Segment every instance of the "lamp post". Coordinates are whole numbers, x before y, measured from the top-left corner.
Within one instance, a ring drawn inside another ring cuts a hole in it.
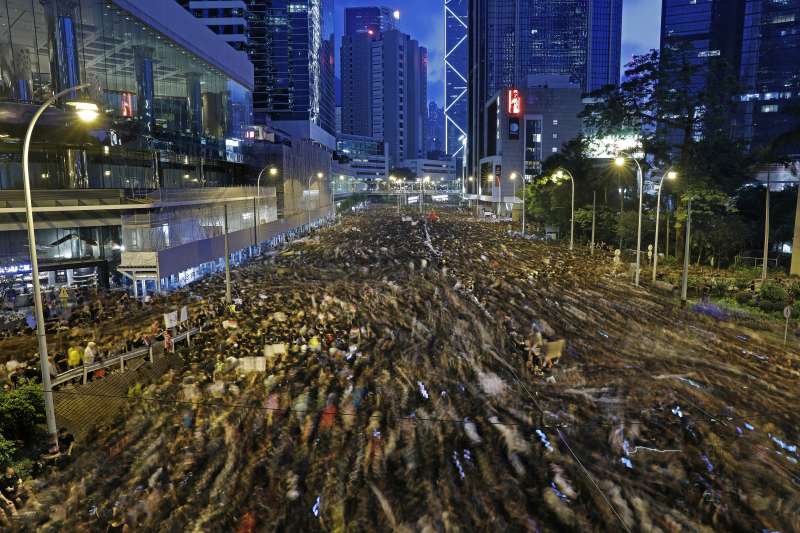
[[[516,179],[517,175],[516,172],[512,172],[509,178],[513,185],[513,197],[515,198],[514,203],[516,203]],[[512,220],[513,218],[513,206],[512,208]]]
[[[523,172],[522,183],[522,191],[523,189],[522,198],[522,235],[525,236],[526,232],[526,190],[527,186],[525,174]]]
[[[595,247],[596,225],[596,195],[597,195],[596,191],[593,191],[593,199],[592,222],[591,240],[590,251],[590,255],[594,256]]]
[[[766,282],[768,275],[768,257],[769,245],[770,223],[770,201],[771,173],[768,171],[766,189],[765,210],[765,228],[764,237],[763,254],[762,277],[762,282]]]
[[[230,266],[229,236],[228,215],[228,205],[226,202],[224,205],[223,219],[224,239],[225,267],[226,298],[226,303],[229,307],[232,303],[231,271]]]
[[[658,252],[660,215],[660,205],[663,186],[665,179],[673,180],[677,178],[677,173],[670,168],[661,178],[657,195],[656,224],[655,228],[654,251],[653,259],[652,282],[655,282],[657,278]]]
[[[639,189],[639,207],[638,220],[637,237],[636,260],[635,286],[639,286],[640,277],[641,255],[642,218],[643,206],[643,174],[641,166],[636,158],[632,156],[628,156],[635,162],[637,169],[637,178]],[[625,157],[616,157],[615,164],[620,167],[624,166],[626,161]]]
[[[263,174],[268,168],[266,165],[259,173],[257,178],[256,209],[254,215],[254,238],[256,242],[256,246],[258,246],[258,239],[257,235],[259,222],[260,200],[261,200],[260,189],[260,181]],[[275,177],[278,173],[278,169],[274,167],[269,167],[269,173],[271,177]]]
[[[561,179],[566,175],[569,179],[571,183],[571,213],[570,236],[570,245],[569,249],[572,251],[574,248],[574,227],[575,205],[575,185],[574,178],[568,170],[562,168],[557,170],[556,174],[556,178]]]
[[[423,211],[423,206],[425,190],[425,184],[430,182],[430,176],[425,176],[420,182],[420,201],[419,199],[420,213],[424,212]]]
[[[28,243],[30,252],[37,336],[48,434],[52,440],[50,449],[54,453],[58,453],[57,428],[55,418],[52,389],[50,377],[46,334],[43,311],[33,215],[29,162],[29,153],[32,134],[37,121],[46,110],[61,97],[90,86],[88,83],[72,87],[56,94],[41,105],[32,118],[28,126],[23,146],[22,160]],[[80,119],[85,122],[90,122],[96,119],[99,113],[97,105],[92,103],[84,102],[68,102],[69,106],[73,108]]]
[[[460,137],[463,149],[462,156],[462,171],[461,175],[462,193],[462,201],[464,196],[466,193],[466,188],[467,166],[467,138],[465,134]]]
[[[690,248],[691,226],[691,208],[692,198],[691,195],[688,199],[687,208],[686,231],[684,259],[681,290],[681,301],[683,306],[685,306],[687,302],[688,292],[688,278],[689,264]]]
[[[469,176],[467,179],[469,182],[471,184],[474,182],[474,178],[473,176]],[[471,210],[471,200],[468,200],[468,210]],[[469,187],[468,185],[468,190],[471,189],[471,185]]]

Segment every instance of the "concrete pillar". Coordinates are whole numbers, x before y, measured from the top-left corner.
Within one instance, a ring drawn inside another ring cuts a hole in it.
[[[85,150],[79,149],[66,149],[66,166],[68,181],[68,187],[72,189],[89,188],[88,164]]]
[[[798,188],[798,200],[796,208],[794,231],[794,235],[792,247],[792,255],[790,275],[795,276],[800,276],[800,188]]]
[[[134,296],[135,299],[138,299],[138,282],[137,277],[135,271],[132,275],[133,286]]]
[[[27,102],[32,100],[32,82],[31,49],[24,47],[14,49],[13,60],[13,87],[14,95],[17,100]]]
[[[193,134],[198,135],[202,134],[202,106],[201,75],[196,72],[188,72],[186,77],[188,108],[188,128]]]

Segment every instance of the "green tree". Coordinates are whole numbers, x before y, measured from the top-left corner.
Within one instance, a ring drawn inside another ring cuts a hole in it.
[[[679,238],[678,255],[682,255],[683,223],[688,191],[714,195],[719,194],[732,195],[753,175],[755,166],[764,161],[762,153],[750,154],[742,143],[730,139],[730,128],[733,96],[739,91],[735,70],[721,58],[710,58],[705,66],[691,61],[695,50],[683,48],[665,48],[663,55],[654,50],[645,55],[637,56],[626,66],[626,81],[616,88],[607,88],[594,94],[595,103],[588,106],[584,114],[587,124],[597,137],[633,134],[638,136],[648,160],[659,168],[675,167],[680,177],[670,188],[680,196],[679,215],[675,220]],[[698,90],[697,77],[705,78],[705,83]]]

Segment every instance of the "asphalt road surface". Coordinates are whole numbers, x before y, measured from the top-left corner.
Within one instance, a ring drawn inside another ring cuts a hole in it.
[[[295,244],[270,259],[234,272],[235,295],[243,300],[235,312],[216,317],[184,357],[186,367],[133,394],[123,417],[98,429],[75,449],[73,463],[42,481],[15,525],[26,530],[180,531],[800,531],[799,370],[797,354],[747,334],[737,325],[687,311],[612,274],[611,259],[506,235],[506,227],[446,213],[437,223],[418,218],[403,222],[393,211],[370,210]],[[561,360],[550,370],[529,365],[529,345],[538,330],[546,340],[566,340]],[[282,343],[287,350],[269,348],[265,373],[241,373],[242,357],[262,355],[264,346]],[[222,278],[213,278],[191,288],[207,302],[218,302],[225,292]]]

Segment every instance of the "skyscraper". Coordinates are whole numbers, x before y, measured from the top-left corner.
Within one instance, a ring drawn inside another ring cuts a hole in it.
[[[315,140],[331,148],[335,148],[336,123],[333,0],[232,0],[177,0],[213,31],[221,36],[235,48],[246,51],[254,67],[255,89],[253,93],[254,120],[258,125],[271,121],[278,127],[297,137]]]
[[[389,30],[382,33],[359,33],[343,36],[341,52],[342,88],[342,134],[370,137],[385,141],[392,166],[402,164],[403,160],[425,157],[425,129],[427,117],[427,50],[408,35],[396,30]]]
[[[445,0],[444,6],[445,16],[445,113],[444,149],[449,155],[460,156],[464,148],[461,139],[467,136],[467,111],[468,105],[467,88],[468,66],[468,0]]]
[[[250,0],[248,7],[248,55],[255,68],[254,114],[257,122],[265,123],[270,116],[276,126],[296,136],[316,140],[334,149],[336,128],[335,109],[333,0]]]
[[[345,8],[345,31],[344,35],[354,35],[360,33],[369,33],[371,30],[373,34],[382,33],[386,31],[396,29],[394,13],[387,7],[355,7],[355,8]]]
[[[426,144],[425,152],[427,153],[426,157],[430,159],[440,159],[445,152],[444,135],[446,116],[445,118],[444,110],[433,101],[428,104],[428,111],[425,140]]]
[[[696,66],[690,87],[697,92],[705,88],[709,66],[712,61],[724,62],[731,68],[736,69],[740,62],[741,55],[743,12],[745,0],[709,0],[699,3],[692,0],[665,0],[662,5],[661,47],[662,55],[668,50],[673,53],[682,55],[690,64]]]
[[[373,37],[365,33],[346,34],[342,38],[342,43],[340,51],[342,105],[341,134],[373,137],[373,109],[371,104],[373,71],[372,65],[372,49]]]
[[[752,147],[764,146],[783,134],[800,127],[800,114],[797,110],[800,106],[800,1],[780,1],[746,0],[743,21],[743,37],[739,77],[743,90],[740,112],[737,116],[737,132],[739,137]],[[800,160],[800,143],[794,142],[778,146],[781,153]]]
[[[469,66],[469,94],[470,167],[476,169],[483,149],[481,135],[485,128],[481,121],[483,106],[499,91],[512,87],[525,88],[529,78],[545,75],[567,76],[569,82],[588,92],[619,81],[621,42],[621,0],[469,0]]]
[[[621,52],[622,0],[595,0],[592,4],[589,32],[590,36],[588,59],[587,89],[589,92],[597,90],[605,86],[618,84],[621,68]]]

